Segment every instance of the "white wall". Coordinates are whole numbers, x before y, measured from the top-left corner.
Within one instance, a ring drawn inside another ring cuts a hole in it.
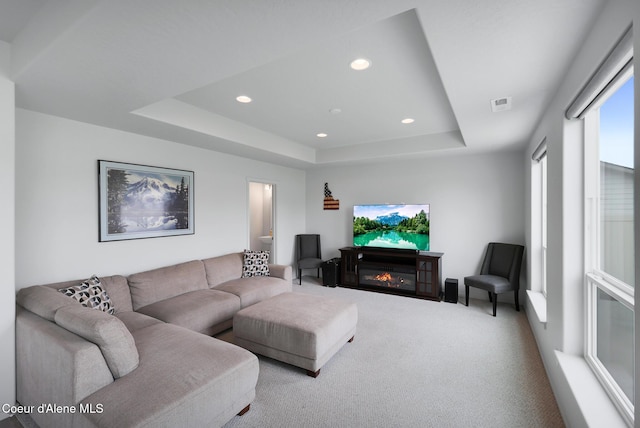
[[[276,229],[278,234],[277,261],[284,264],[292,264],[294,236],[305,228],[303,195],[305,188],[305,175],[303,171],[273,165],[161,140],[18,109],[16,115],[17,130],[16,167],[16,285],[18,289],[29,285],[87,277],[92,275],[128,274],[165,265],[242,250],[248,246],[248,178],[276,183],[278,189]],[[98,194],[97,163],[100,159],[190,170],[195,172],[195,235],[98,243]]]
[[[352,227],[353,205],[373,203],[430,203],[430,250],[445,253],[442,260],[443,278],[457,278],[459,282],[459,294],[464,296],[463,277],[478,273],[488,241],[496,241],[524,244],[524,181],[520,151],[469,156],[445,156],[344,167],[328,167],[309,170],[307,174],[306,204],[307,232],[321,234],[323,258],[339,257],[339,248],[352,245]],[[340,210],[323,210],[324,186],[327,182],[334,198],[340,200]],[[472,289],[472,297],[486,298],[486,293]],[[503,297],[512,301],[512,296]]]
[[[14,215],[15,200],[14,196],[15,174],[14,158],[15,154],[15,84],[7,78],[10,67],[10,46],[4,42],[0,41],[0,183],[2,183],[2,201],[0,212],[0,275],[0,342],[2,346],[0,351],[0,404],[15,404],[15,302],[15,270],[14,265],[15,253],[14,246],[15,240]],[[0,421],[8,416],[0,412]]]
[[[589,78],[636,15],[640,16],[640,3],[634,0],[609,0],[584,40],[584,44],[557,91],[555,97],[532,136],[524,158],[528,212],[531,207],[531,154],[543,137],[547,138],[548,178],[548,226],[547,323],[539,323],[533,311],[526,312],[559,405],[567,426],[621,426],[625,425],[584,362],[582,356],[584,352],[584,243],[583,132],[581,122],[564,120],[565,110],[582,86]],[[527,215],[527,247],[533,242],[531,227],[532,217]],[[640,20],[635,20],[636,37],[635,52],[640,52],[639,36]],[[636,84],[636,107],[638,106],[638,88]],[[638,129],[636,125],[636,147],[638,147]],[[636,124],[638,120],[638,108],[636,109]],[[531,258],[527,258],[527,265],[530,266]]]

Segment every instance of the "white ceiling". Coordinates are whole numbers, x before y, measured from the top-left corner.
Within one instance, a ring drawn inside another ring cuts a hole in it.
[[[12,69],[18,107],[284,165],[299,167],[380,160],[390,157],[414,157],[454,151],[462,153],[523,148],[602,5],[604,0],[306,0],[217,0],[0,0],[0,39],[12,44]],[[511,96],[512,110],[491,113],[490,100]],[[351,71],[349,62],[359,56],[372,60],[372,67],[364,71]],[[254,102],[240,105],[234,98],[242,94],[250,96]],[[410,125],[399,123],[406,116],[416,120]],[[328,133],[326,138],[317,138],[316,133]]]

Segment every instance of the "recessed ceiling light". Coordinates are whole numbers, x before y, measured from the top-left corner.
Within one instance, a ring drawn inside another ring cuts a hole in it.
[[[406,124],[410,124],[414,122],[415,120],[412,118],[406,118],[401,120],[401,123]]]
[[[350,67],[354,70],[359,71],[365,70],[369,68],[371,64],[371,61],[365,58],[359,58],[354,60],[350,63]]]
[[[319,133],[315,135],[317,135],[317,137],[321,138],[325,138],[329,135],[325,133]]]
[[[237,97],[236,96],[236,100],[241,103],[248,103],[252,102],[252,99],[249,97],[245,95],[241,95]]]

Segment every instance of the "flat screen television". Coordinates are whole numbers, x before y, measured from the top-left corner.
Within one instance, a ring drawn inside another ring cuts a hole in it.
[[[371,204],[367,205],[355,205],[353,209],[353,246],[407,249],[428,251],[430,246],[429,236],[430,224],[429,204]]]

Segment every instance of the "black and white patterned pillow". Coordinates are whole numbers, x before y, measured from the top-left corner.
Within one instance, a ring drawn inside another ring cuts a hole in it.
[[[95,274],[92,277],[78,285],[57,290],[68,296],[72,297],[85,307],[97,309],[110,314],[114,313],[115,309],[107,292],[102,287],[100,279]]]
[[[242,277],[265,276],[270,276],[270,273],[268,265],[270,251],[260,251],[244,250],[244,259]]]

